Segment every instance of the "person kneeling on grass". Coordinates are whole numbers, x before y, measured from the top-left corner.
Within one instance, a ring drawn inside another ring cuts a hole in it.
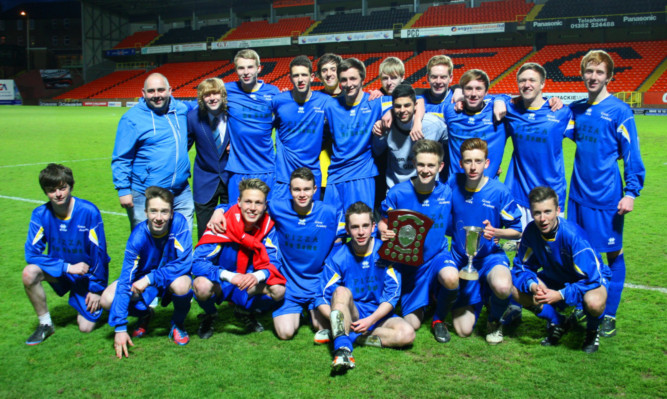
[[[148,324],[154,312],[150,305],[158,296],[162,298],[162,307],[166,306],[173,300],[174,308],[169,336],[177,345],[185,345],[190,341],[183,324],[189,310],[192,296],[190,272],[192,263],[192,240],[191,231],[185,216],[173,211],[173,194],[168,190],[151,185],[145,191],[147,221],[136,225],[128,240],[120,277],[105,290],[102,296],[102,306],[106,309],[110,309],[109,324],[115,328],[114,347],[118,358],[129,357],[128,345],[134,345],[127,330],[127,314],[139,317],[137,327],[132,333],[132,337],[139,338],[146,335]]]
[[[243,179],[238,185],[239,193],[238,204],[230,208],[224,215],[224,233],[215,233],[213,229],[209,229],[204,233],[195,250],[193,266],[194,288],[197,301],[205,312],[197,334],[203,339],[210,338],[214,331],[214,323],[217,316],[216,305],[227,299],[237,305],[233,315],[245,324],[246,331],[261,332],[265,328],[254,318],[254,313],[274,309],[284,297],[286,280],[279,270],[281,266],[280,255],[276,245],[278,240],[273,221],[266,211],[266,201],[269,191],[268,185],[258,178]],[[212,224],[218,225],[223,222],[219,220]]]
[[[413,343],[415,336],[414,328],[403,319],[392,313],[400,297],[401,287],[401,276],[391,265],[382,265],[378,253],[382,242],[371,237],[376,224],[372,220],[372,210],[362,201],[351,204],[346,213],[346,231],[351,237],[351,241],[344,245],[336,247],[326,261],[324,269],[320,279],[321,293],[315,301],[319,311],[330,319],[334,341],[334,349],[332,366],[335,372],[355,368],[355,360],[352,354],[354,341],[369,346],[403,347]]]
[[[32,214],[25,249],[25,258],[28,265],[24,268],[22,278],[26,293],[39,319],[39,325],[26,342],[27,345],[38,345],[55,331],[48,308],[42,281],[47,281],[60,297],[70,291],[69,304],[78,312],[77,321],[81,332],[90,332],[101,315],[100,295],[108,283],[108,264],[110,260],[107,254],[104,228],[100,212],[92,203],[72,196],[71,191],[74,185],[73,175],[71,169],[62,165],[51,163],[39,175],[40,186],[50,201],[36,208]]]
[[[530,210],[534,221],[529,223],[522,237],[517,255],[514,259],[513,278],[514,287],[513,296],[520,304],[533,311],[538,317],[548,321],[548,336],[541,341],[542,346],[555,346],[572,323],[556,310],[569,306],[583,305],[587,320],[586,333],[582,349],[588,353],[597,352],[599,345],[598,327],[603,316],[607,297],[607,289],[611,275],[609,267],[603,263],[600,254],[591,247],[586,234],[577,224],[559,217],[558,195],[550,187],[539,186],[529,192]]]

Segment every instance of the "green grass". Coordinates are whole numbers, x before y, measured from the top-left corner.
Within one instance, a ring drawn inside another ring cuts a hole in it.
[[[194,304],[185,325],[193,337],[188,347],[179,347],[169,342],[167,328],[172,309],[159,309],[148,337],[136,340],[129,359],[117,360],[113,354],[113,330],[105,324],[89,334],[79,334],[73,310],[47,287],[49,305],[57,332],[43,344],[30,348],[23,343],[36,326],[36,318],[21,285],[21,272],[25,264],[23,250],[30,213],[38,204],[0,197],[0,292],[2,321],[0,375],[0,398],[47,397],[270,397],[515,398],[569,398],[612,397],[651,398],[667,396],[667,347],[665,339],[667,296],[661,292],[626,288],[620,310],[619,336],[602,340],[599,352],[588,356],[579,350],[582,332],[568,333],[560,347],[544,348],[539,345],[545,325],[527,311],[522,324],[506,332],[506,342],[493,348],[484,343],[484,313],[474,336],[465,340],[455,336],[447,346],[435,343],[427,326],[422,326],[413,347],[405,350],[362,348],[354,350],[358,368],[342,376],[329,375],[330,355],[326,347],[313,346],[310,327],[301,327],[294,341],[280,342],[270,330],[260,334],[245,335],[231,317],[229,309],[225,306],[215,336],[206,342],[196,337],[198,306]],[[37,181],[38,172],[49,162],[62,162],[75,170],[74,194],[95,202],[101,210],[122,213],[111,179],[110,160],[118,120],[125,109],[101,108],[4,107],[0,107],[0,196],[46,201]],[[647,169],[646,187],[635,204],[635,211],[626,217],[625,244],[628,283],[667,287],[666,262],[667,239],[661,229],[667,222],[663,199],[666,195],[667,117],[637,117],[643,158]],[[129,223],[125,217],[103,213],[110,255],[110,279],[119,276],[125,243],[129,234]],[[571,173],[574,145],[565,141],[567,176]],[[270,318],[263,318],[264,325],[270,325]]]

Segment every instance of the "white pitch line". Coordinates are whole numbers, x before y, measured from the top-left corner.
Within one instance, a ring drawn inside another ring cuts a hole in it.
[[[74,160],[54,161],[50,162],[30,163],[26,164],[6,165],[0,165],[0,168],[7,168],[18,167],[31,166],[46,165],[50,163],[68,163],[81,162],[90,161],[105,160],[112,159],[109,157],[106,157],[102,158],[96,158],[84,159]]]
[[[41,200],[43,201],[16,197],[0,195],[0,199],[6,199],[24,202],[39,204],[43,204],[48,201]],[[118,216],[123,216],[127,217],[127,213],[123,213],[108,211],[100,210],[101,213],[106,214]]]
[[[655,287],[637,284],[630,283],[626,283],[625,282],[624,287],[629,288],[647,290],[662,292],[667,294],[667,288],[659,287]]]

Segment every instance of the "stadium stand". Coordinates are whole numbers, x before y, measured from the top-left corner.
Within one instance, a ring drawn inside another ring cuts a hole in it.
[[[650,91],[663,92],[667,92],[667,72],[663,72],[663,73],[650,88],[649,92]]]
[[[291,36],[296,32],[300,34],[307,30],[314,22],[310,17],[299,17],[297,18],[286,18],[282,19],[277,22],[272,24],[267,21],[256,21],[244,22],[237,28],[224,38],[224,40],[240,40],[264,38],[275,37],[286,37]]]
[[[144,74],[146,70],[140,69],[142,70],[127,70],[117,71],[67,92],[59,96],[55,97],[55,99],[83,99],[90,98],[120,84]],[[136,88],[133,97],[137,97]]]
[[[569,92],[584,92],[585,88],[581,81],[580,60],[590,49],[602,49],[610,53],[615,62],[615,75],[608,89],[613,92],[635,91],[667,56],[667,41],[644,42],[623,42],[619,43],[554,45],[546,46],[530,57],[527,61],[536,62],[544,66],[547,72],[547,80],[545,91],[558,93]],[[493,86],[491,91],[495,93],[518,93],[515,74],[511,73]]]
[[[454,74],[452,84],[458,83],[458,80],[465,71],[475,68],[484,70],[489,76],[491,80],[495,79],[531,52],[533,48],[526,46],[519,47],[487,48],[455,50],[433,50],[423,52],[407,61],[405,65],[406,69],[406,81],[411,84],[416,88],[429,88],[427,76],[426,65],[431,57],[438,54],[444,54],[450,56],[454,64]]]
[[[159,36],[157,30],[151,30],[145,31],[136,32],[120,41],[118,44],[113,47],[113,49],[133,48],[140,47],[144,47],[148,45],[155,39]]]
[[[661,0],[635,0],[631,1],[623,0],[590,0],[586,1],[576,0],[550,0],[543,7],[536,17],[536,19],[545,19],[556,18],[622,14],[623,15],[650,12],[665,12],[665,1]]]
[[[219,39],[229,28],[225,25],[217,25],[199,29],[201,30],[193,30],[189,27],[179,28],[172,29],[157,39],[152,45],[164,45],[173,44],[206,42],[208,38],[213,38],[212,41]]]
[[[394,24],[404,24],[408,22],[414,14],[406,9],[392,9],[388,10],[371,12],[369,16],[362,16],[361,12],[351,13],[341,13],[328,15],[321,23],[310,32],[311,35],[344,32],[368,31],[377,30],[386,30],[393,29]]]
[[[534,5],[533,3],[528,3],[524,0],[503,0],[505,1],[483,2],[479,7],[469,8],[463,3],[432,6],[427,9],[424,13],[412,26],[412,28],[440,26],[448,26],[464,24],[474,24],[500,22],[518,22],[523,21]],[[551,2],[558,3],[552,0]]]

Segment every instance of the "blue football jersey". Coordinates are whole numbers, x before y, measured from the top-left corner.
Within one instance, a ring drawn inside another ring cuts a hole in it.
[[[366,254],[356,254],[351,243],[336,247],[326,261],[323,273],[320,278],[320,293],[316,299],[315,306],[331,303],[331,298],[335,290],[339,286],[347,287],[352,293],[354,301],[373,306],[378,306],[385,301],[395,307],[400,297],[401,283],[400,273],[390,265],[386,266],[381,261],[377,253],[382,243],[376,239],[371,250]]]
[[[51,203],[47,203],[36,208],[32,213],[25,248],[25,259],[27,263],[37,265],[46,273],[55,278],[59,278],[67,272],[68,265],[83,262],[87,263],[90,268],[87,274],[81,277],[89,279],[89,292],[101,293],[107,286],[108,280],[108,264],[110,260],[106,250],[106,241],[104,228],[100,212],[94,204],[80,198],[72,197],[74,203],[70,217],[64,220],[57,217],[52,209]]]
[[[514,259],[513,280],[518,289],[524,292],[529,292],[530,285],[537,282],[537,272],[552,281],[559,282],[565,286],[561,291],[566,303],[571,306],[581,303],[586,292],[602,285],[611,278],[611,271],[603,262],[599,253],[592,248],[588,241],[586,233],[576,224],[559,217],[559,224],[555,237],[550,239],[543,236],[534,221],[528,224],[521,240],[517,254]]]
[[[166,289],[176,278],[190,273],[192,265],[192,235],[186,218],[175,211],[168,233],[160,237],[154,237],[151,233],[147,222],[141,223],[134,228],[127,242],[121,273],[117,283],[115,296],[110,310],[109,323],[112,327],[119,327],[127,325],[127,319],[131,296],[131,290],[132,284],[145,276],[150,280],[150,285]]]
[[[467,139],[476,137],[485,140],[488,146],[488,157],[490,164],[486,170],[485,175],[492,178],[496,178],[504,153],[506,138],[505,124],[501,123],[496,123],[493,118],[493,103],[496,98],[493,96],[487,96],[484,100],[485,104],[481,111],[472,115],[464,111],[459,112],[455,111],[454,104],[446,104],[444,111],[444,118],[447,125],[448,131],[450,170],[449,177],[454,174],[464,172],[459,163],[461,159],[460,148],[463,142]]]
[[[575,102],[570,105],[574,120],[573,139],[577,146],[570,189],[570,198],[580,204],[597,209],[616,209],[619,200],[625,195],[637,197],[644,185],[645,170],[639,149],[638,137],[632,109],[622,101],[611,95],[598,103],[590,104],[585,100]],[[618,158],[622,158],[624,165],[624,180],[621,179],[618,163]]]
[[[466,258],[465,245],[466,235],[465,226],[476,226],[484,229],[483,221],[488,220],[494,228],[509,228],[521,232],[521,213],[507,187],[497,179],[488,179],[487,183],[478,191],[471,191],[465,187],[466,176],[461,173],[451,177],[448,183],[452,191],[452,250],[462,257]],[[492,253],[501,252],[500,246],[493,241],[481,237],[477,257],[481,258]]]
[[[383,218],[387,218],[389,211],[397,209],[407,209],[421,213],[429,217],[434,223],[428,232],[424,244],[424,261],[426,262],[433,258],[439,253],[448,249],[448,240],[445,234],[450,221],[452,205],[452,193],[450,188],[445,184],[437,182],[432,192],[428,193],[421,193],[415,190],[414,186],[411,180],[409,180],[394,186],[388,191],[387,196],[381,205],[381,213]]]
[[[562,140],[570,134],[568,131],[573,129],[574,125],[571,111],[566,106],[555,112],[551,111],[547,101],[539,109],[525,108],[522,101],[516,105],[508,100],[505,121],[507,132],[513,143],[513,152],[505,182],[518,204],[526,208],[530,207],[528,195],[533,188],[540,186],[552,187],[558,195],[560,208],[564,211],[566,196],[567,184],[563,159]]]
[[[328,183],[338,183],[377,176],[378,172],[372,156],[372,128],[374,123],[382,117],[382,104],[381,99],[368,101],[369,94],[365,92],[360,102],[351,106],[347,105],[344,96],[339,96],[327,109],[325,114],[333,137],[333,152],[331,158],[331,163],[328,170]]]
[[[313,299],[318,292],[320,275],[323,269],[324,262],[332,248],[337,235],[338,226],[344,222],[343,216],[337,213],[336,209],[319,201],[314,202],[311,211],[303,216],[295,211],[290,200],[279,200],[270,202],[269,213],[274,221],[283,262],[283,266],[281,270],[287,281],[285,298],[290,299]]]
[[[278,87],[260,82],[261,86],[257,90],[250,93],[244,92],[239,82],[226,83],[228,106],[228,130],[230,137],[230,151],[227,170],[235,173],[244,174],[271,173],[275,168],[275,161],[274,144],[272,139],[273,119],[271,100],[280,93]]]
[[[330,96],[319,92],[313,91],[309,99],[303,104],[294,101],[291,90],[275,96],[272,101],[272,108],[275,116],[276,136],[276,181],[289,184],[291,173],[300,167],[307,167],[312,170],[316,178],[316,186],[321,187],[321,174],[319,158],[322,147],[323,131],[325,120],[325,110],[333,100]]]

